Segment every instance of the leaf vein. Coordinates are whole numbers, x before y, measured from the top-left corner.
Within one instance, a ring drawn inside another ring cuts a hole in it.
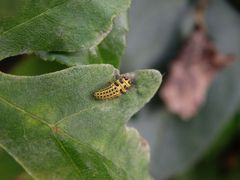
[[[36,19],[46,14],[47,14],[47,12],[64,4],[67,2],[68,2],[70,1],[65,1],[63,2],[58,4],[54,6],[49,8],[43,12],[25,21],[19,24],[18,24],[11,28],[1,33],[1,35],[3,35],[9,32],[10,31],[11,31],[21,26],[31,22],[31,21]]]
[[[112,160],[108,158],[103,154],[96,149],[91,146],[90,144],[86,143],[82,143],[78,140],[76,139],[63,129],[60,131],[71,139],[78,144],[79,144],[86,147],[90,149],[100,156],[107,160],[107,161],[111,162],[112,166],[113,165],[124,172],[127,172],[127,170],[122,167],[120,167]],[[109,176],[111,173],[108,172]]]
[[[55,125],[59,124],[68,119],[71,117],[73,117],[80,114],[89,110],[92,110],[96,108],[98,106],[92,106],[94,107],[89,107],[81,110],[77,112],[70,114],[64,117],[56,122]]]
[[[27,111],[15,104],[7,100],[1,96],[0,97],[0,101],[6,104],[12,108],[17,110],[25,114],[26,114],[35,119],[38,120],[44,124],[50,127],[53,125],[49,124],[46,120],[44,120],[41,118]]]
[[[71,156],[68,152],[64,147],[63,145],[58,139],[55,135],[54,133],[53,136],[56,142],[64,153],[66,158],[68,158],[71,162],[71,163],[76,170],[78,175],[79,175],[80,178],[84,178],[81,176],[81,174],[80,170],[75,162]]]

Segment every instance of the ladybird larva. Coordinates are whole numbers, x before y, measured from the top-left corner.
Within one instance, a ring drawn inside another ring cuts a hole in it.
[[[131,79],[125,76],[122,76],[114,82],[109,85],[109,86],[102,89],[94,93],[95,98],[101,100],[105,100],[114,98],[118,97],[127,92],[127,90],[131,87],[132,83]]]

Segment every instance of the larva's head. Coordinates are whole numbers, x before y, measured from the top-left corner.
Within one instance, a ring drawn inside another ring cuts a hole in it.
[[[126,76],[121,77],[123,78],[123,81],[127,87],[130,87],[132,83],[131,79]]]

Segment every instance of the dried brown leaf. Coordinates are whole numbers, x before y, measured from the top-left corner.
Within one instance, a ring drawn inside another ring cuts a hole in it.
[[[170,67],[169,75],[163,88],[161,89],[160,94],[163,100],[171,112],[175,113],[184,119],[188,119],[196,114],[203,103],[205,99],[206,93],[209,86],[216,74],[233,60],[233,56],[227,55],[227,56],[220,54],[220,53],[215,46],[209,39],[204,29],[205,28],[196,28],[192,33],[190,37],[186,42],[178,57],[174,60]]]

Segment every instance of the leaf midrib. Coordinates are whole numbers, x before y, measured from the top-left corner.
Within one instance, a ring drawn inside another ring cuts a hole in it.
[[[64,156],[70,160],[70,162],[74,168],[75,170],[76,168],[77,174],[80,175],[78,176],[82,178],[81,173],[81,171],[75,162],[72,157],[64,147],[62,144],[55,135],[53,132],[54,141],[55,139],[56,143],[60,146],[60,149],[65,153],[62,153],[66,155]]]
[[[27,114],[31,117],[38,120],[42,123],[46,125],[51,128],[53,126],[50,124],[45,120],[27,111],[20,107],[15,104],[14,104],[9,101],[5,99],[7,98],[5,98],[1,96],[0,97],[0,101],[1,101],[6,104],[12,108],[17,110],[25,114]]]

